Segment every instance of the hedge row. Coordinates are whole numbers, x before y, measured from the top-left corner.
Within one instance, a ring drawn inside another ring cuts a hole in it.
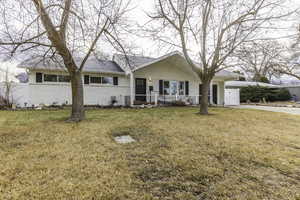
[[[292,97],[291,96],[288,90],[283,88],[278,89],[262,87],[258,86],[247,86],[249,87],[242,88],[240,94],[241,102],[247,102],[248,100],[252,102],[259,102],[263,100],[264,99],[269,102],[280,101],[286,101],[291,100]]]

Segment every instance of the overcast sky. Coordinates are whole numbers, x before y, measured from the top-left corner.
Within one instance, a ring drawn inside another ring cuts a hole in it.
[[[280,28],[273,31],[269,31],[266,37],[270,37],[281,38],[281,42],[287,44],[292,41],[285,38],[290,35],[295,34],[297,25],[300,21],[298,22],[296,17],[292,16],[289,20],[280,21],[272,27]],[[131,6],[135,8],[131,11],[130,15],[131,20],[136,21],[140,25],[145,24],[149,19],[146,14],[146,12],[151,12],[154,8],[154,4],[152,0],[132,0],[133,5]],[[140,53],[149,56],[159,56],[155,42],[151,41],[149,38],[145,38],[141,37],[142,38],[135,38],[135,45],[140,47]],[[300,7],[300,0],[286,0],[286,7],[291,9],[295,9],[296,7]],[[10,66],[10,72],[13,74],[22,71],[15,68],[16,63],[8,64],[8,63],[2,64],[0,62],[0,68],[4,68],[8,65]],[[0,82],[1,80],[1,74],[0,76]]]

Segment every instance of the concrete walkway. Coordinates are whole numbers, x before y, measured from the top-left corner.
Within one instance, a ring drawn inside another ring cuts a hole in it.
[[[296,115],[300,115],[300,108],[296,108],[282,107],[277,107],[263,106],[247,105],[242,105],[238,106],[231,106],[231,108],[246,109],[252,109],[268,111],[276,112],[285,113]]]

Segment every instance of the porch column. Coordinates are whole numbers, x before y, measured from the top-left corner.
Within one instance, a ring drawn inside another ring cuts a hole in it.
[[[210,87],[210,104],[214,104],[213,101],[213,83],[211,80]]]
[[[132,72],[130,74],[130,105],[133,106],[134,104],[135,97],[134,84],[134,76]]]

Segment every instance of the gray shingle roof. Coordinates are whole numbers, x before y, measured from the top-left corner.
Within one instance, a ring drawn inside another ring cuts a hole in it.
[[[142,56],[134,56],[130,55],[129,57],[127,54],[127,56],[120,54],[115,54],[114,56],[114,60],[115,60],[122,65],[121,63],[123,63],[123,66],[120,66],[126,69],[128,66],[132,72],[140,66],[145,64],[150,63],[156,60],[157,58],[146,57]]]
[[[85,64],[85,66],[83,69],[84,72],[93,72],[98,73],[96,72],[109,73],[124,73],[124,72],[121,68],[116,62],[112,61],[101,60],[94,57],[90,57]],[[66,70],[66,68],[60,65],[60,64],[49,59],[48,60],[44,60],[38,58],[25,61],[18,65],[19,68],[35,69],[44,70],[57,70],[61,71],[62,70]],[[75,62],[78,66],[81,64],[82,58],[75,58]]]
[[[164,59],[167,59],[172,56],[180,56],[184,59],[185,59],[183,55],[180,52],[176,51],[165,55],[158,58],[154,58],[141,56],[127,56],[127,60],[125,56],[125,55],[116,54],[114,57],[116,60],[125,71],[128,70],[128,66],[132,72],[136,70],[144,67],[148,64],[154,63]],[[225,70],[221,70],[220,72],[216,73],[216,77],[231,78],[238,78],[238,74]],[[129,62],[129,66],[128,64],[125,64]],[[199,64],[198,64],[199,66],[201,65]]]

